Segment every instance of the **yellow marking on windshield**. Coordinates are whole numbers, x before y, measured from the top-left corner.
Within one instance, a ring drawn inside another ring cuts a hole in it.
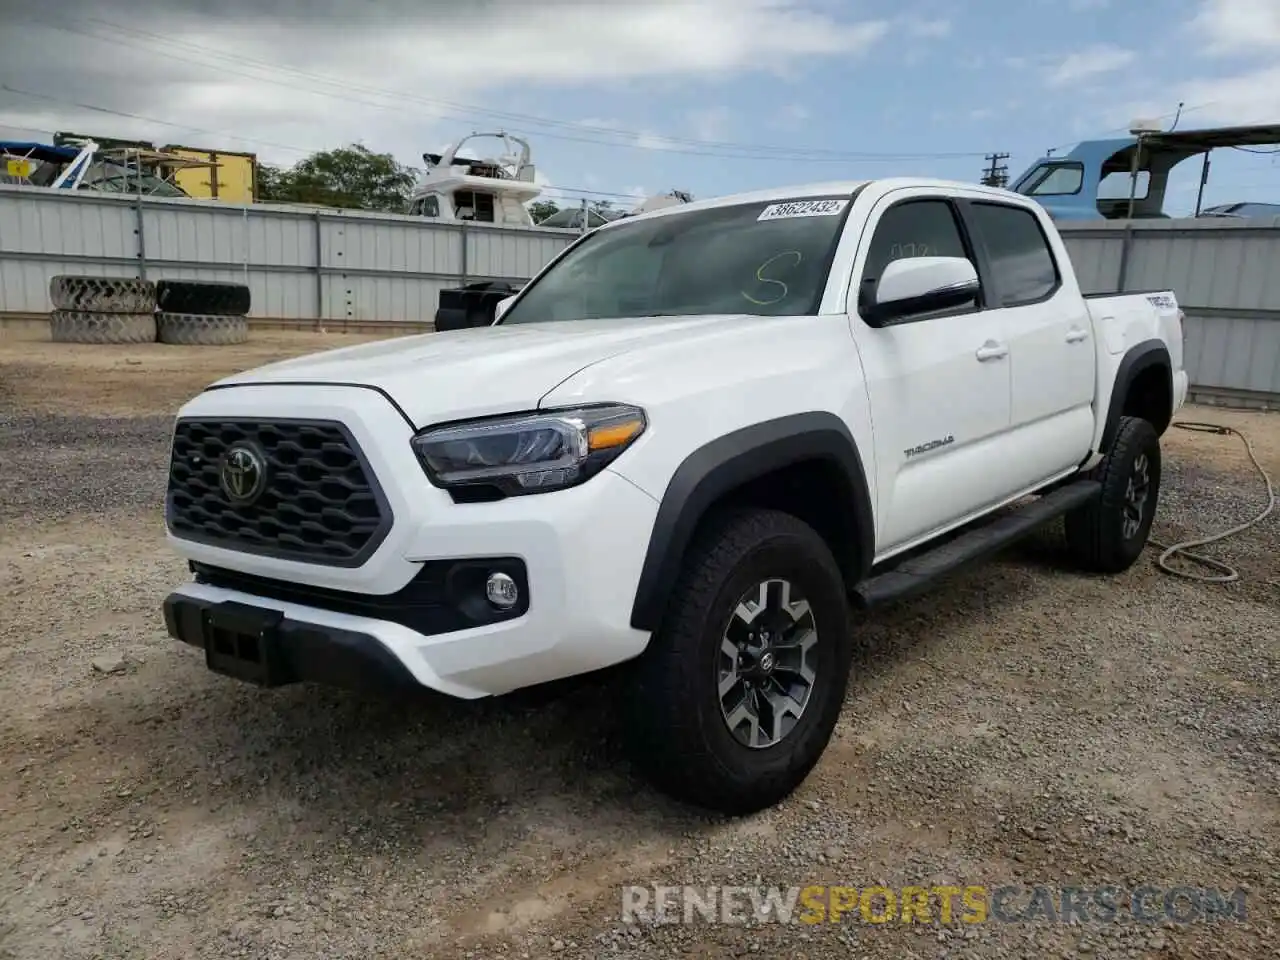
[[[761,275],[769,266],[782,258],[792,256],[796,258],[794,266],[798,266],[803,260],[801,252],[792,250],[779,253],[765,261],[758,267],[755,273],[756,280],[762,283],[776,284],[782,288],[782,293],[770,300],[762,300],[754,297],[745,291],[741,291],[742,297],[755,304],[765,306],[778,303],[788,295],[789,291],[787,284],[780,280],[763,276]]]

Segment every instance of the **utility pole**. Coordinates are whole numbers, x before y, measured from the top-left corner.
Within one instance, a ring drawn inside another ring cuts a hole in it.
[[[988,162],[988,166],[984,171],[981,181],[983,185],[1005,188],[1008,184],[1008,167],[1001,162],[1010,158],[1010,154],[997,152],[984,157]]]

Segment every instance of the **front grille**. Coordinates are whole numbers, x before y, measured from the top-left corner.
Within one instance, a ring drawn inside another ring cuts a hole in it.
[[[349,432],[342,424],[329,421],[291,420],[254,421],[193,418],[180,420],[175,427],[166,504],[166,523],[176,537],[234,550],[298,561],[348,567],[362,564],[384,539],[392,523],[392,513],[372,471]],[[223,484],[223,469],[229,452],[238,455],[247,451],[254,464],[263,464],[265,477],[248,498],[232,500]]]

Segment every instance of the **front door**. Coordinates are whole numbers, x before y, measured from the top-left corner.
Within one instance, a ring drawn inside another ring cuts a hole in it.
[[[871,295],[883,267],[899,257],[958,256],[977,262],[951,201],[926,192],[905,190],[888,195],[872,211],[854,267],[855,288],[850,297],[850,324],[863,362],[874,436],[876,485],[877,560],[901,551],[1011,495],[1000,456],[1010,423],[1010,367],[1007,337],[1000,310],[986,309],[982,295],[972,307],[902,320],[876,329],[864,323],[856,307],[859,291]]]

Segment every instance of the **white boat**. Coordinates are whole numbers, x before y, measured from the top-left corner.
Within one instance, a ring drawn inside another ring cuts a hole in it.
[[[535,168],[530,159],[530,147],[524,139],[500,133],[475,133],[446,148],[442,154],[423,154],[427,172],[412,193],[409,208],[409,214],[449,221],[468,221],[510,225],[533,226],[533,221],[525,204],[534,199],[542,192],[534,182]],[[466,142],[484,138],[501,140],[505,149],[502,153],[475,159],[460,156],[459,151]]]
[[[165,150],[156,150],[138,146],[113,146],[105,148],[93,139],[75,137],[51,144],[31,142],[0,141],[0,182],[62,190],[84,190],[108,193],[175,198],[189,198],[189,194],[174,180],[178,170],[194,168],[216,169],[220,164],[211,160],[198,160]]]

